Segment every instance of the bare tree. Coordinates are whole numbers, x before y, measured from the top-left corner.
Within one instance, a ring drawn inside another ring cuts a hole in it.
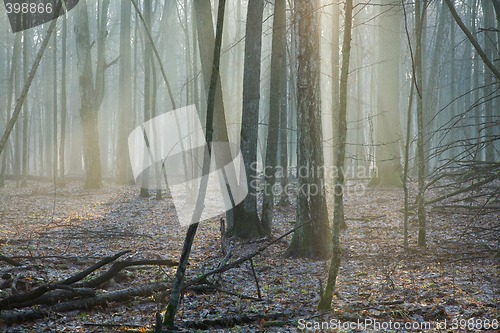
[[[85,188],[100,188],[102,184],[101,163],[99,140],[98,117],[98,101],[96,89],[94,86],[94,78],[92,64],[88,13],[86,0],[81,0],[77,10],[75,32],[76,43],[78,60],[77,64],[79,76],[79,86],[81,99],[80,116],[83,132],[83,152],[86,176],[85,181]]]
[[[318,305],[319,309],[330,309],[341,260],[340,231],[344,219],[343,198],[343,190],[345,185],[344,176],[344,166],[346,146],[347,128],[347,99],[349,68],[351,47],[352,25],[352,18],[353,4],[352,0],[347,0],[345,6],[345,24],[342,51],[342,63],[340,81],[339,106],[339,142],[336,159],[337,176],[335,180],[334,207],[334,212],[332,233],[332,239],[333,251],[327,281],[326,287]]]
[[[286,85],[286,76],[283,67],[285,62],[286,34],[286,0],[275,0],[273,28],[271,66],[270,93],[270,106],[268,128],[266,156],[264,179],[263,204],[262,211],[262,225],[266,233],[271,234],[273,216],[274,202],[274,198],[273,187],[276,180],[276,172],[278,145],[278,141],[279,135],[283,136],[286,135],[286,104],[283,105],[283,94],[286,90],[282,87]],[[282,153],[287,148],[286,144],[281,146]],[[287,195],[282,192],[284,198]]]
[[[298,131],[297,162],[297,204],[296,221],[304,226],[296,231],[286,252],[287,256],[327,258],[331,253],[329,233],[329,227],[323,171],[323,150],[322,141],[320,87],[319,77],[320,71],[318,18],[317,10],[318,6],[317,1],[296,1],[294,18],[298,25],[298,80],[297,84],[298,96],[297,121]]]
[[[266,233],[257,214],[257,190],[255,184],[257,177],[257,147],[260,95],[262,32],[262,24],[264,5],[264,0],[248,1],[248,10],[246,27],[245,48],[244,68],[243,87],[243,106],[242,115],[241,138],[240,144],[243,158],[245,163],[245,169],[247,176],[249,193],[243,201],[234,208],[234,225],[230,228],[229,232],[233,235],[240,238],[256,238]]]

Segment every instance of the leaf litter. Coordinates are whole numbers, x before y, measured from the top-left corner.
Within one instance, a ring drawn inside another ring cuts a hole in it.
[[[349,228],[342,233],[343,256],[331,312],[323,313],[316,312],[321,284],[326,280],[328,261],[282,257],[292,236],[282,239],[252,260],[262,296],[259,301],[254,275],[249,262],[211,278],[218,289],[186,289],[177,319],[181,327],[187,323],[255,315],[262,316],[261,320],[231,327],[213,326],[206,331],[235,332],[297,332],[299,319],[319,322],[332,320],[353,321],[371,318],[381,321],[431,322],[499,319],[499,211],[492,210],[478,216],[467,211],[427,209],[428,247],[422,248],[415,247],[418,224],[413,216],[409,221],[410,248],[406,251],[402,245],[402,191],[366,189],[363,194],[347,196],[345,211]],[[99,191],[85,191],[80,182],[72,182],[60,189],[45,183],[31,183],[25,188],[17,188],[9,182],[0,192],[0,248],[2,254],[23,264],[15,268],[0,260],[0,273],[16,276],[20,291],[26,292],[40,285],[69,277],[102,259],[124,250],[132,250],[122,259],[178,259],[186,229],[178,224],[172,199],[139,198],[137,187],[108,183]],[[112,303],[86,311],[77,310],[63,313],[52,313],[43,319],[3,327],[3,332],[144,332],[153,330],[154,314],[169,292],[150,297],[137,297],[125,303]],[[200,224],[188,267],[186,281],[217,267],[223,258],[218,218]],[[98,292],[103,293],[156,282],[171,283],[176,267],[139,266],[126,268],[112,280],[101,286]],[[276,207],[273,238],[294,228],[295,211],[293,198],[291,207]],[[232,247],[232,261],[255,250],[270,239],[263,239],[247,243],[230,238],[224,245]],[[7,288],[0,291],[0,299],[8,296],[11,291]],[[265,319],[267,314],[281,314],[277,320]],[[371,332],[363,329],[346,329],[341,332]]]

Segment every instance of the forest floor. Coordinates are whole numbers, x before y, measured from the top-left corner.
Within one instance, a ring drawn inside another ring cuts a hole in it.
[[[368,190],[347,196],[345,213],[349,228],[342,232],[343,255],[331,312],[321,314],[315,310],[319,300],[320,280],[326,281],[328,261],[287,258],[283,256],[291,235],[277,242],[253,259],[262,297],[258,299],[256,284],[249,262],[216,277],[220,291],[199,291],[187,290],[176,319],[180,326],[196,325],[214,319],[258,315],[261,319],[248,324],[229,327],[213,326],[206,331],[251,332],[294,332],[306,327],[305,331],[376,332],[458,332],[473,331],[498,322],[500,318],[499,229],[500,212],[497,208],[484,211],[467,206],[481,204],[466,202],[452,208],[441,206],[427,208],[427,248],[416,247],[417,223],[415,217],[410,218],[408,251],[403,248],[403,190]],[[71,276],[102,259],[124,250],[132,250],[121,259],[167,259],[178,260],[186,228],[178,225],[173,204],[170,199],[138,198],[138,188],[106,183],[101,191],[86,191],[78,181],[55,190],[49,183],[30,182],[28,188],[17,188],[10,182],[0,192],[0,253],[23,263],[19,268],[0,261],[0,275],[16,276],[18,285],[29,291],[39,285]],[[10,325],[0,324],[0,332],[147,332],[153,328],[155,313],[160,301],[159,297],[137,297],[127,302],[111,303],[104,307],[60,313],[52,312],[42,319]],[[187,281],[217,266],[222,260],[219,219],[200,224],[187,272]],[[176,267],[143,266],[126,269],[111,281],[101,286],[98,292],[103,293],[163,281],[170,283]],[[277,209],[273,234],[275,238],[296,226],[293,202],[291,207]],[[260,247],[270,240],[259,240],[249,244],[233,241],[233,260]],[[392,329],[405,322],[413,325],[414,329]],[[0,300],[11,293],[8,288],[0,291]],[[381,326],[357,326],[356,322]],[[433,328],[419,326],[429,322]],[[197,329],[185,328],[189,333]]]

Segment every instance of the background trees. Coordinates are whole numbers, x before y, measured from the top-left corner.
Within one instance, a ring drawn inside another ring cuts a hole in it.
[[[177,1],[168,5],[158,1],[138,1],[148,22],[148,7],[154,11],[149,29],[167,71],[167,91],[159,89],[165,83],[156,72],[148,41],[130,4],[91,0],[82,2],[74,13],[55,22],[50,54],[43,57],[45,40],[41,37],[46,25],[15,35],[9,34],[7,20],[2,20],[2,71],[8,79],[1,87],[7,112],[2,113],[1,174],[18,179],[19,186],[32,176],[51,177],[58,169],[60,178],[85,174],[87,187],[99,187],[103,176],[124,183],[132,182],[126,141],[131,128],[152,116],[191,102],[197,103],[203,118],[205,102],[202,97],[208,91],[214,38],[213,4],[206,1]],[[347,179],[371,178],[370,186],[400,186],[403,142],[409,141],[407,169],[410,181],[418,174],[417,208],[421,227],[420,245],[424,244],[426,190],[449,173],[481,163],[496,165],[499,141],[498,118],[494,112],[498,105],[498,24],[499,1],[432,2],[410,5],[386,0],[380,6],[360,5],[354,19],[353,72],[356,78],[347,88],[347,122],[345,173]],[[240,143],[245,158],[251,196],[228,214],[228,230],[237,237],[254,238],[271,232],[276,191],[260,191],[274,188],[279,166],[285,166],[278,176],[282,189],[296,178],[296,186],[320,182],[321,177],[306,180],[295,172],[309,162],[316,166],[335,167],[338,148],[339,118],[339,46],[345,19],[337,4],[322,0],[307,9],[315,14],[302,14],[304,3],[278,1],[266,6],[263,1],[229,2],[221,59],[221,83],[217,88],[215,130],[216,141]],[[318,32],[301,27],[299,15],[306,15],[307,21],[317,21],[325,37],[325,41],[316,39]],[[304,202],[299,199],[298,220],[304,220]],[[377,29],[370,29],[366,22],[376,17]],[[325,174],[325,184],[333,184],[333,175]],[[288,191],[283,190],[279,199],[286,204]],[[413,97],[408,114],[407,98],[410,93]],[[38,58],[42,61],[39,74],[35,65]],[[321,50],[319,55],[313,54],[312,48]]]
[[[59,145],[59,173],[77,176],[83,166],[81,145],[93,137],[93,155],[99,146],[103,148],[101,161],[94,157],[96,165],[100,164],[104,177],[126,179],[127,161],[126,136],[131,126],[143,120],[143,88],[137,84],[143,80],[147,55],[141,51],[147,44],[136,18],[126,3],[88,0],[89,30],[89,43],[85,49],[91,59],[94,108],[100,110],[91,122],[99,123],[82,130],[87,121],[79,123],[74,110],[80,108],[80,92],[74,89],[80,84],[74,68],[89,76],[90,70],[84,72],[82,59],[79,67],[75,67],[79,47],[85,24],[76,14],[56,22],[54,50],[58,90],[41,84],[49,73],[40,72],[34,79],[19,129],[20,137],[26,127],[28,140],[18,147],[14,140],[2,142],[7,149],[3,171],[10,177],[17,172],[31,176],[51,176],[46,164],[54,164],[54,145]],[[427,56],[422,59],[423,128],[426,171],[430,176],[455,167],[463,160],[470,160],[473,153],[475,160],[493,162],[498,158],[497,117],[492,111],[497,105],[496,89],[498,79],[495,75],[498,34],[498,1],[472,1],[452,4],[457,16],[476,42],[460,43],[464,32],[443,2],[429,2],[423,3],[422,50]],[[394,164],[387,173],[390,178],[399,173],[401,138],[406,129],[406,99],[413,76],[417,51],[415,40],[418,22],[414,17],[414,6],[406,5],[406,18],[400,3],[386,1],[380,6],[360,6],[355,18],[359,23],[354,25],[354,44],[356,82],[349,86],[348,94],[353,103],[348,110],[348,129],[347,166],[364,165],[376,167],[377,173],[373,185],[383,180],[387,164]],[[279,68],[270,58],[280,59],[285,68],[280,71],[287,84],[278,89],[261,85],[246,89],[245,94],[260,95],[258,110],[254,107],[253,125],[258,118],[259,141],[252,140],[253,155],[262,171],[264,164],[278,164],[269,160],[275,153],[266,154],[268,148],[276,147],[273,128],[276,121],[276,91],[286,88],[286,112],[288,129],[277,137],[287,134],[289,171],[295,167],[295,133],[297,89],[296,78],[299,51],[291,17],[283,16],[281,8],[275,22],[284,21],[285,30],[271,29],[274,15],[260,19],[261,11],[259,2],[229,3],[222,58],[222,71],[218,107],[227,104],[220,121],[221,137],[240,142],[238,133],[255,136],[257,129],[240,125],[251,121],[245,112],[243,118],[237,104],[249,109],[251,103],[243,103],[243,72],[256,76],[255,82],[266,82]],[[207,2],[177,1],[173,8],[154,0],[150,3],[156,13],[151,28],[153,39],[158,42],[172,85],[172,93],[178,101],[188,101],[207,89],[206,80],[210,47],[213,42],[213,20],[204,19],[207,8],[214,12]],[[322,119],[332,119],[332,125],[322,127],[327,166],[333,154],[327,147],[332,145],[337,122],[338,66],[340,53],[338,46],[344,22],[336,6],[322,0],[317,7],[325,15],[321,22],[326,39],[319,42],[322,54],[320,67],[330,69],[331,74],[321,76]],[[3,18],[2,70],[7,77],[22,80],[25,75],[16,62],[25,52],[27,65],[34,60],[45,26],[34,28],[21,38],[9,33],[7,19]],[[55,124],[47,122],[49,118],[58,122],[58,135],[51,142],[41,143],[33,140],[33,136],[46,137]],[[412,137],[409,162],[416,167],[416,139],[417,120],[409,133]],[[169,111],[170,98],[159,92],[153,102],[159,106],[158,113]],[[262,42],[261,53],[248,51],[247,65],[243,64],[244,44],[257,45],[252,39]],[[53,118],[44,106],[54,99],[67,101],[68,109],[59,104]],[[1,86],[6,102],[17,98],[13,82]],[[277,41],[288,41],[284,57],[280,55],[281,49],[273,46],[272,37]],[[264,24],[250,25],[247,38],[241,39],[247,18]],[[262,13],[271,13],[284,5],[279,2],[262,8]],[[367,29],[366,21],[376,16],[378,29]],[[105,126],[106,136],[87,135],[87,131],[102,131]],[[26,156],[25,161],[16,167],[16,156]],[[3,116],[4,130],[11,113]],[[413,44],[411,50],[407,45],[408,36]],[[160,85],[164,82],[157,76],[155,84]],[[451,50],[453,57],[447,57],[445,50]],[[44,103],[29,103],[36,98]],[[296,10],[291,1],[288,10]],[[24,145],[22,155],[15,154]],[[400,50],[400,56],[389,50]],[[257,68],[263,68],[257,79]],[[175,7],[179,15],[171,15]],[[372,177],[369,171],[363,176]]]
[[[340,227],[344,221],[344,204],[357,194],[351,189],[373,187],[401,187],[402,170],[406,198],[404,247],[428,245],[429,206],[454,197],[497,211],[500,143],[499,90],[500,0],[486,0],[405,2],[385,0],[375,4],[347,0],[346,5],[328,0],[226,1],[190,0],[163,1],[155,0],[114,1],[104,0],[82,0],[74,11],[59,20],[13,35],[4,16],[0,17],[0,95],[0,131],[0,185],[33,186],[32,180],[54,180],[54,188],[68,181],[84,179],[84,187],[96,189],[109,182],[132,183],[127,139],[131,129],[155,116],[191,104],[196,104],[202,123],[214,121],[207,130],[207,139],[234,144],[242,150],[250,193],[244,201],[226,214],[228,236],[245,239],[273,236],[273,226],[284,221],[276,218],[277,203],[290,204],[295,213],[294,228],[286,255],[302,257],[333,258],[328,285],[320,307],[329,308],[341,258]],[[196,227],[192,227],[174,290],[168,325],[172,324]],[[145,195],[154,187],[161,198],[160,172],[151,169],[156,181],[141,183]],[[224,23],[215,34],[214,17],[222,5]],[[418,232],[408,235],[411,213],[418,219]],[[188,168],[195,160],[183,160],[179,168]],[[196,195],[196,187],[185,189]],[[333,198],[333,204],[327,204],[327,197]],[[221,67],[214,70],[214,59]],[[458,207],[454,202],[445,209]]]

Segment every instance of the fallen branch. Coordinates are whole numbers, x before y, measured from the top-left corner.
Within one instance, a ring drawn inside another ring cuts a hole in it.
[[[51,284],[47,284],[40,286],[29,293],[12,295],[0,301],[0,310],[12,309],[44,304],[52,304],[83,296],[87,297],[95,295],[95,291],[89,288],[94,288],[111,279],[117,275],[122,270],[127,267],[133,266],[156,265],[165,265],[174,266],[178,264],[170,260],[143,260],[133,261],[129,260],[115,263],[109,270],[97,277],[87,282],[76,283],[72,283],[80,280],[104,265],[116,259],[129,251],[123,251],[112,257],[105,258],[96,264],[81,272],[65,280]],[[67,285],[71,282],[71,286]],[[62,291],[58,289],[66,289]]]
[[[172,267],[177,265],[178,263],[174,261],[170,260],[142,260],[134,261],[128,260],[114,263],[110,269],[101,275],[89,281],[80,283],[75,286],[79,287],[94,288],[110,280],[119,273],[122,269],[132,266],[146,266],[150,265],[163,266],[167,266]]]
[[[18,267],[23,265],[17,261],[5,256],[0,254],[0,261],[3,261],[13,266],[14,266]]]
[[[255,252],[249,254],[233,262],[219,267],[201,275],[200,276],[185,284],[184,287],[185,288],[192,285],[199,284],[206,281],[206,278],[212,275],[225,272],[233,268],[237,267],[248,260],[249,260],[256,256],[271,246],[292,233],[299,229],[303,227],[307,223],[304,223],[292,229],[275,239],[269,243],[258,248]]]
[[[4,322],[7,324],[19,323],[20,322],[42,318],[47,316],[52,312],[63,312],[75,310],[88,310],[96,306],[108,305],[106,303],[123,301],[138,296],[150,296],[160,291],[168,290],[170,284],[164,283],[152,283],[141,287],[120,290],[98,295],[94,297],[63,302],[47,307],[43,307],[35,309],[23,310],[5,310],[0,312],[0,322]]]
[[[116,260],[125,254],[130,252],[130,250],[126,250],[128,251],[123,251],[111,257],[107,257],[83,271],[59,283],[59,284],[63,284],[68,285],[76,282],[81,280],[90,274],[103,266]]]
[[[217,291],[226,294],[237,297],[241,299],[247,299],[257,301],[259,302],[263,300],[262,299],[251,296],[249,296],[239,293],[234,292],[217,287],[215,284],[208,282],[206,283],[197,285],[193,285],[188,287],[189,290],[198,293],[208,293]]]
[[[36,305],[50,305],[58,303],[63,300],[67,300],[71,299],[80,298],[94,297],[96,294],[95,290],[90,288],[70,288],[66,286],[58,286],[59,289],[54,290],[44,294],[36,299],[28,301],[24,303],[19,303],[15,305],[15,308],[21,308],[28,307]]]
[[[227,328],[232,327],[238,325],[254,323],[263,320],[274,320],[284,318],[288,318],[287,314],[281,313],[270,313],[268,314],[247,315],[222,318],[206,319],[199,321],[183,321],[182,326],[183,328],[194,329],[208,330],[215,327]]]

